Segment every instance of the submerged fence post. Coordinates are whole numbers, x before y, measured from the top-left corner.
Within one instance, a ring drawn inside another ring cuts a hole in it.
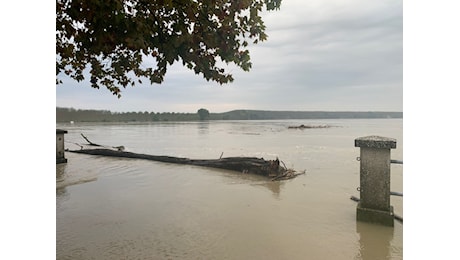
[[[394,219],[393,208],[390,204],[390,167],[391,163],[390,150],[396,148],[396,139],[377,136],[367,136],[355,139],[355,147],[360,147],[360,201],[357,207],[357,220],[360,221],[376,223],[394,227]]]
[[[64,134],[69,133],[65,130],[56,129],[56,164],[62,163],[66,163],[67,161],[66,157],[65,159],[64,148]]]

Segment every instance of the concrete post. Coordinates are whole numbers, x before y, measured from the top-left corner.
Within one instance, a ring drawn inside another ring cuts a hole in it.
[[[56,129],[56,164],[62,163],[66,163],[67,161],[64,154],[64,134],[69,133],[65,130]]]
[[[396,139],[377,136],[368,136],[355,139],[355,147],[360,147],[360,201],[357,207],[357,220],[360,221],[376,223],[390,226],[394,226],[394,221],[393,208],[390,204],[390,169],[391,163],[390,150],[396,148]]]

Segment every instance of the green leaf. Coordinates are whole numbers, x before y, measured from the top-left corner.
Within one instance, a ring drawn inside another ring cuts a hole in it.
[[[83,0],[64,0],[56,2],[56,77],[63,73],[80,82],[84,80],[83,71],[89,66],[91,87],[98,88],[104,86],[117,97],[121,97],[120,86],[142,84],[142,77],[149,79],[151,83],[162,83],[168,67],[176,61],[182,60],[182,64],[197,74],[201,74],[207,80],[211,80],[222,84],[234,81],[231,74],[225,74],[225,70],[214,67],[218,60],[234,64],[248,72],[252,65],[247,48],[249,47],[248,38],[253,39],[253,44],[266,40],[265,28],[260,13],[265,5],[267,10],[275,10],[281,7],[281,0],[251,0],[189,1],[185,0],[143,1],[129,2],[125,1]],[[156,57],[156,63],[145,63],[145,57]],[[132,71],[138,78],[131,78]],[[62,84],[58,77],[55,84]]]

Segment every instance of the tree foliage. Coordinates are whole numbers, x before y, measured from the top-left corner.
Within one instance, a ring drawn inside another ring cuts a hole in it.
[[[248,44],[266,40],[265,27],[260,15],[261,11],[279,9],[282,0],[111,0],[56,0],[56,75],[63,73],[78,81],[84,80],[84,69],[89,69],[91,86],[96,89],[103,85],[120,98],[120,87],[135,86],[137,77],[140,84],[142,78],[147,78],[151,84],[163,82],[168,66],[180,61],[185,66],[206,79],[215,81],[221,84],[233,81],[233,77],[223,67],[224,63],[236,65],[245,71],[249,70],[251,66]],[[57,84],[63,83],[57,76]]]
[[[198,117],[199,115],[200,120],[205,120],[209,119],[210,114],[208,110],[203,108],[201,108],[197,111]]]

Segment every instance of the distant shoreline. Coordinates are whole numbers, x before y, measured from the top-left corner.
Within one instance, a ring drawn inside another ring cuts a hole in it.
[[[367,111],[369,112],[353,111],[278,111],[256,110],[232,110],[232,111],[220,113],[214,113],[210,112],[206,120],[277,120],[300,119],[366,119],[403,118],[403,112]],[[201,121],[198,113],[154,112],[113,112],[106,110],[98,110],[82,109],[66,108],[56,107],[56,123],[75,121],[73,122],[154,122],[177,121]]]

